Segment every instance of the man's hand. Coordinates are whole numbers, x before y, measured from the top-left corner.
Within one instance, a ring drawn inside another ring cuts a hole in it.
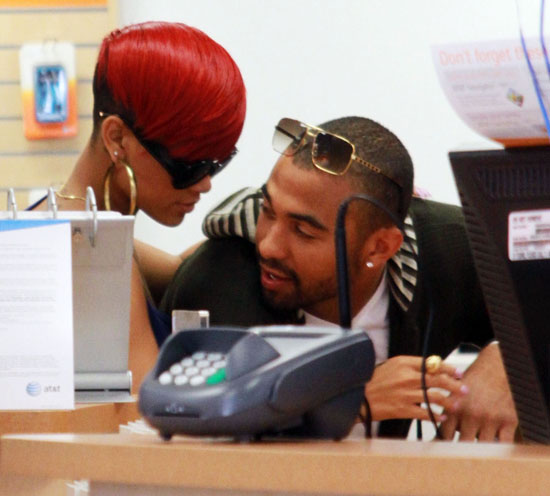
[[[376,421],[397,418],[405,418],[429,420],[429,415],[426,409],[420,406],[424,401],[421,383],[421,357],[411,356],[396,356],[379,365],[375,369],[372,379],[366,385],[365,392],[371,411],[372,420]],[[469,391],[460,379],[461,374],[453,366],[443,363],[435,374],[426,374],[426,383],[430,404],[442,406],[447,412],[452,412],[458,409],[461,398]],[[447,417],[434,413],[437,422],[442,421]],[[438,388],[446,391],[434,390],[429,388]]]
[[[440,425],[440,431],[444,439],[453,439],[456,431],[460,433],[460,441],[470,441],[476,439],[483,441],[494,441],[513,442],[518,421],[511,393],[505,372],[499,348],[497,343],[491,343],[482,350],[476,360],[467,370],[464,375],[464,383],[469,387],[470,393],[460,403],[456,411],[444,411],[448,418]]]

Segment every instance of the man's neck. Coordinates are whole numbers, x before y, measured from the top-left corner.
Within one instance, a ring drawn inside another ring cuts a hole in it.
[[[367,281],[356,281],[355,285],[350,285],[349,292],[350,312],[353,319],[369,301],[375,293],[383,279],[385,272],[385,266],[375,274],[371,274]],[[321,302],[315,305],[302,309],[307,313],[319,319],[339,325],[340,323],[340,317],[339,297],[333,299]]]

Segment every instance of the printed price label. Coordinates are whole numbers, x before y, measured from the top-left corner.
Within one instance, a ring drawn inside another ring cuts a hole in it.
[[[550,210],[533,210],[529,211],[510,212],[508,220],[508,256],[511,261],[550,259]]]

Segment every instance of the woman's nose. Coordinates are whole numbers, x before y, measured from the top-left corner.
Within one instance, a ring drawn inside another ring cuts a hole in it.
[[[206,176],[196,183],[190,186],[189,188],[201,193],[205,193],[211,190],[212,184],[210,175],[206,175]]]

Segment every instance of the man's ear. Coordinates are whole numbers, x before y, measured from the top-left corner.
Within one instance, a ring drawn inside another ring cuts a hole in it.
[[[362,252],[364,264],[370,263],[375,267],[383,266],[399,249],[403,241],[403,235],[400,229],[395,226],[380,228],[370,235],[366,241]]]
[[[117,159],[125,159],[125,147],[124,149],[125,141],[126,127],[123,121],[117,115],[109,115],[102,121],[100,131],[103,143],[113,163],[117,163]]]

